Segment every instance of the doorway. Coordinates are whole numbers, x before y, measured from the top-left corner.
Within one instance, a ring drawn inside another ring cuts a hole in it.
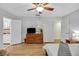
[[[3,42],[4,46],[10,45],[11,41],[11,19],[4,17],[3,20]]]

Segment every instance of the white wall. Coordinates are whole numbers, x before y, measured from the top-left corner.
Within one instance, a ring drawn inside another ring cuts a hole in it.
[[[62,16],[61,27],[61,37],[63,41],[64,41],[64,40],[69,38],[69,17],[64,16],[63,18]]]
[[[79,31],[79,10],[77,10],[69,14],[62,17],[61,27],[62,39],[62,40],[67,39],[72,37],[72,33],[75,31]]]
[[[58,18],[55,22],[53,29],[54,29],[55,39],[61,39],[61,17],[60,19]]]
[[[0,15],[0,48],[3,48],[3,33],[2,35],[3,27],[3,19]]]
[[[11,43],[13,44],[17,44],[22,42],[21,35],[21,20],[12,20],[11,23],[11,39],[12,37]]]
[[[69,15],[70,17],[70,30],[73,31],[79,31],[79,10],[76,11]]]
[[[60,22],[58,21],[62,19],[60,18],[56,17],[58,18],[48,17],[40,17],[40,20],[39,17],[25,17],[27,18],[23,18],[22,21],[22,38],[24,42],[24,39],[27,33],[27,28],[30,27],[37,27],[37,25],[40,25],[43,30],[43,37],[44,35],[43,41],[46,42],[52,42],[53,40],[58,38],[59,40],[59,35],[56,34],[56,32],[59,32],[55,29],[53,28],[56,28],[57,24],[56,26],[57,22]],[[60,32],[60,27],[59,30]],[[57,28],[58,28],[58,27],[57,26]]]

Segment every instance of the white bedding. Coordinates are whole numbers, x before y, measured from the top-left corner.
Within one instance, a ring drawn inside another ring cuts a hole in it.
[[[79,56],[79,44],[60,44],[62,45],[58,44],[46,44],[43,48],[45,49],[49,57],[50,56]]]
[[[57,56],[58,54],[58,52],[59,44],[46,44],[43,48],[45,49],[49,57],[50,56]]]
[[[73,56],[79,56],[79,44],[68,44],[71,52],[72,57]]]

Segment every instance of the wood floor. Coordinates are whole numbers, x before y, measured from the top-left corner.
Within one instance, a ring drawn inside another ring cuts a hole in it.
[[[24,44],[20,44],[9,46],[7,49],[7,50],[10,56],[45,56],[43,48],[43,44],[26,44],[22,43]]]

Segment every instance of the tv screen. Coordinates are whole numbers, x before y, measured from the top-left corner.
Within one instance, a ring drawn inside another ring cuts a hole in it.
[[[27,28],[27,33],[35,33],[36,31],[36,29],[34,28]]]

